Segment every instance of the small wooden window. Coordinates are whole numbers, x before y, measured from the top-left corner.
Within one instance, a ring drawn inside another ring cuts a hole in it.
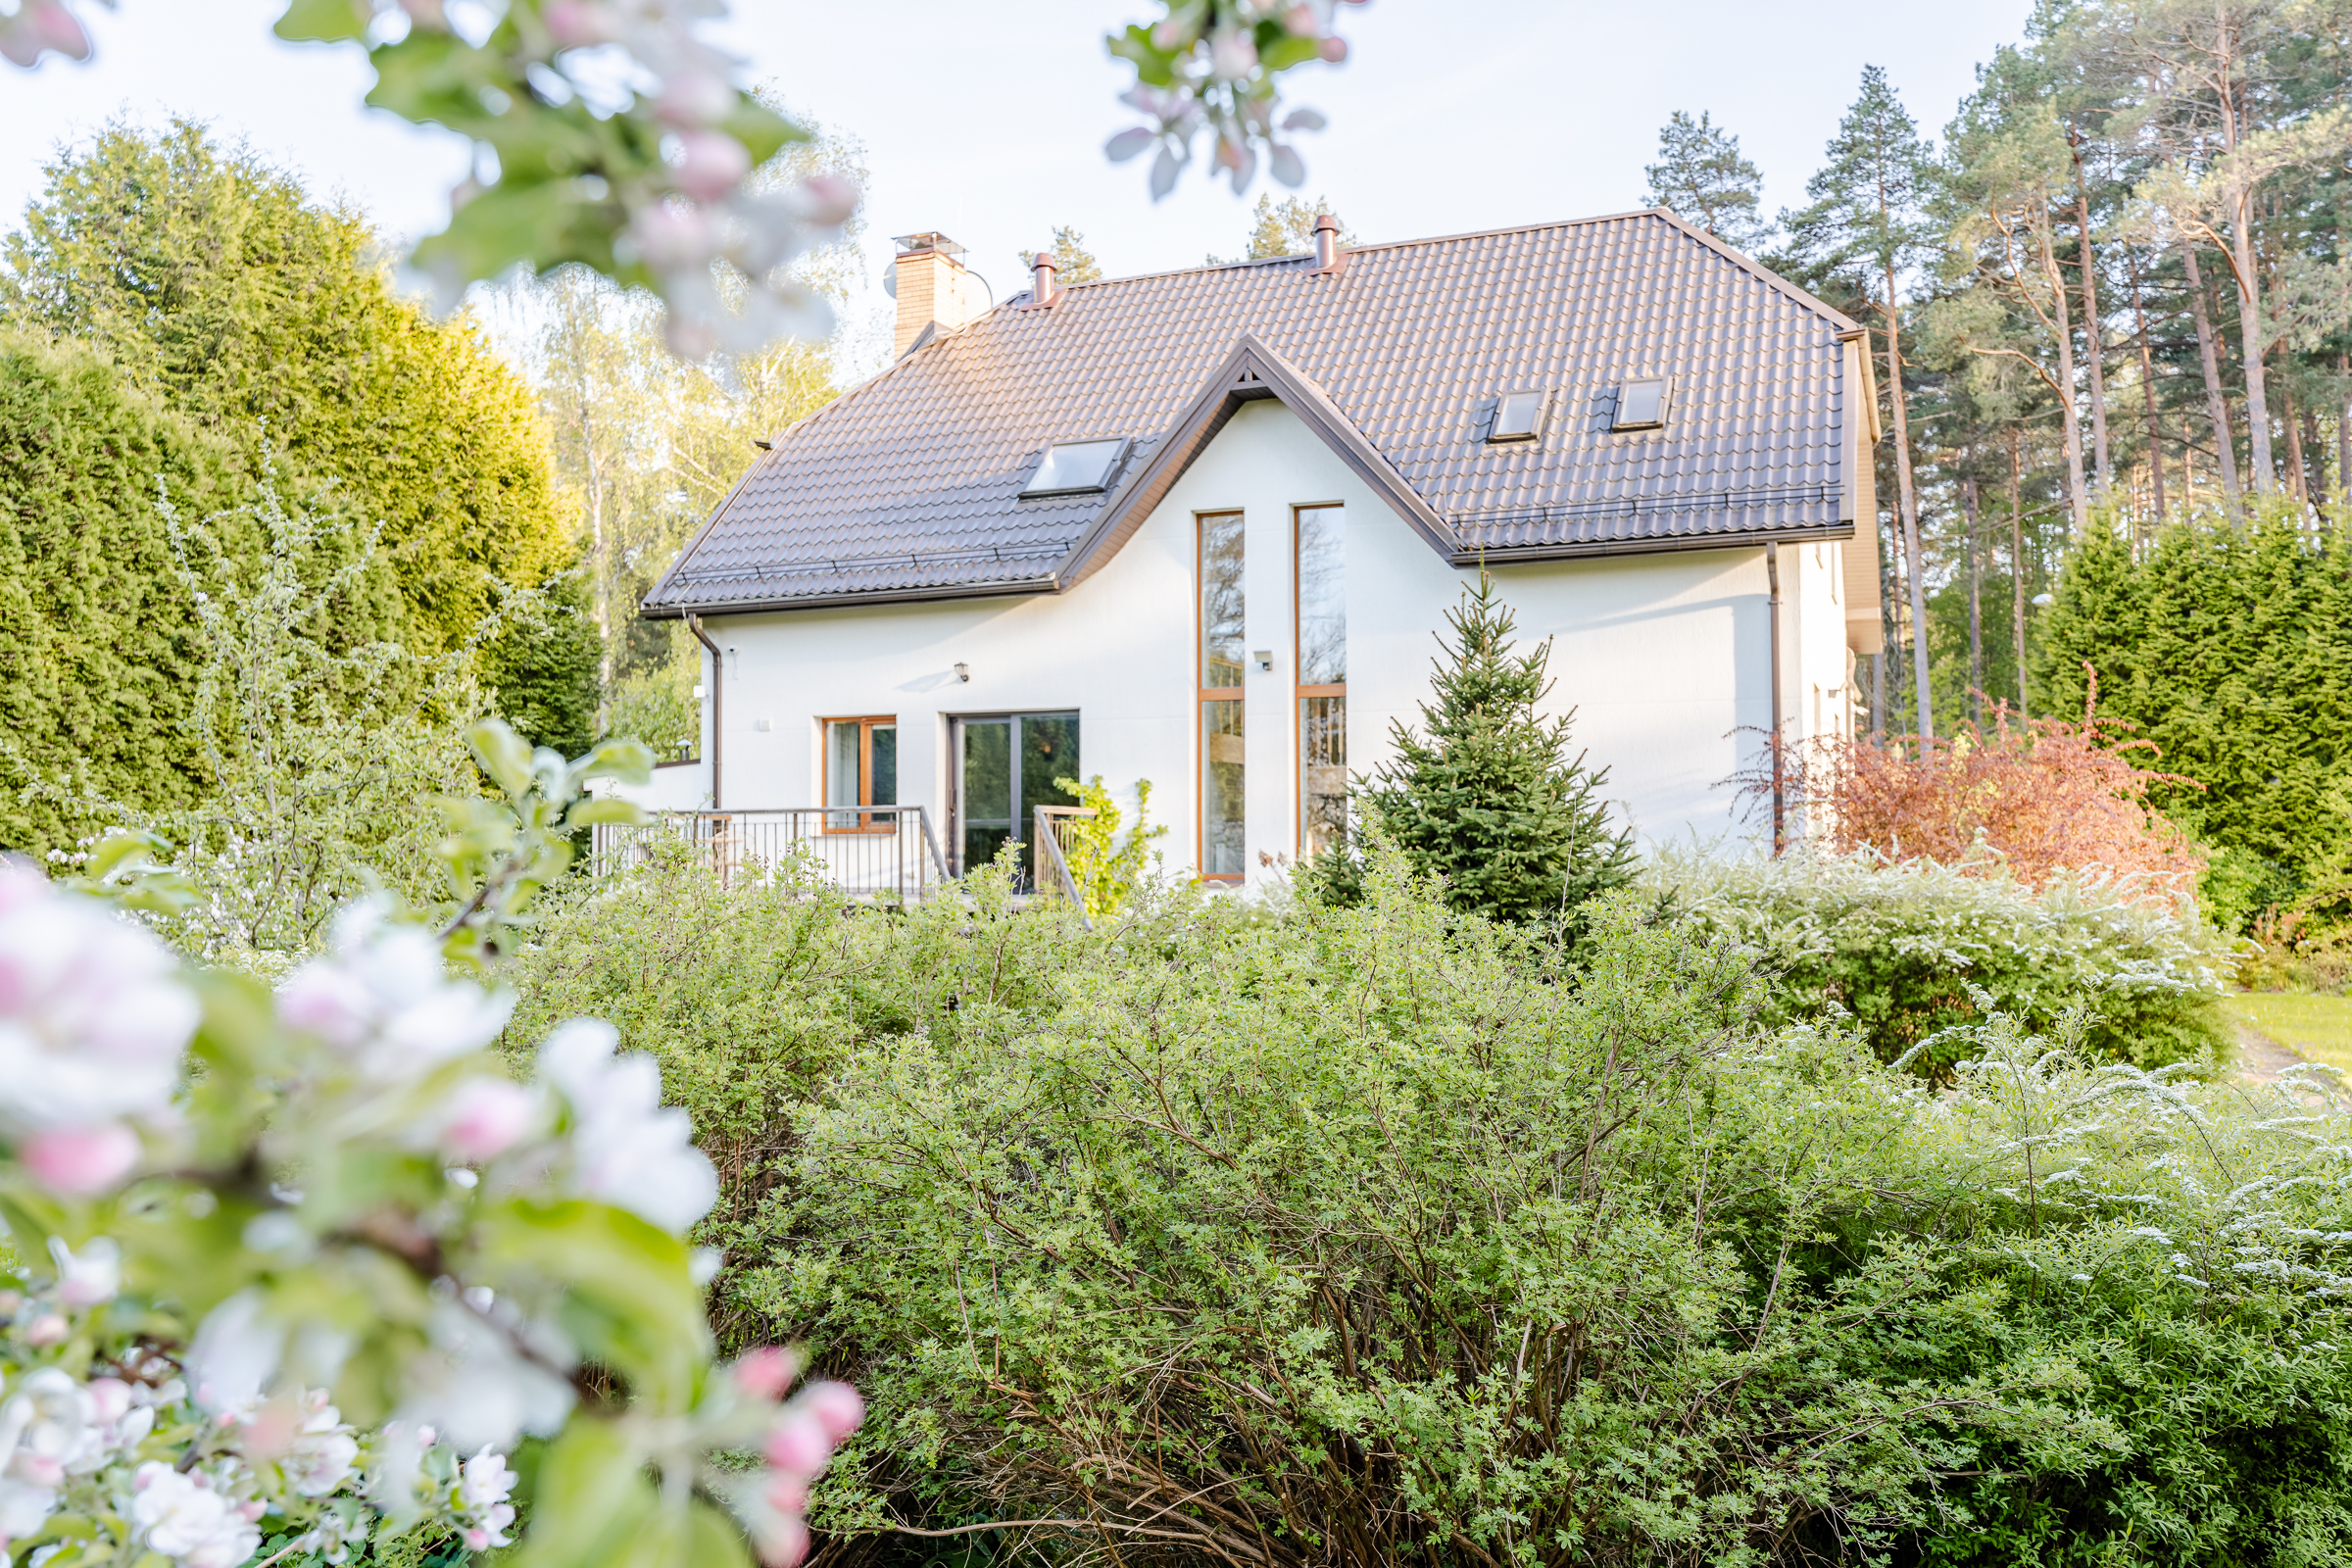
[[[874,813],[855,808],[896,807],[898,767],[896,715],[871,715],[821,719],[823,739],[825,832],[895,832],[896,812]]]

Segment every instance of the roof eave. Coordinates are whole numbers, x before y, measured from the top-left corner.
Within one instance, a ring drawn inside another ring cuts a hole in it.
[[[894,604],[977,598],[1027,596],[1057,591],[1060,585],[1053,574],[1035,577],[978,583],[912,586],[903,589],[859,590],[808,595],[749,597],[744,599],[691,604],[640,604],[640,617],[650,619],[679,619],[689,614],[701,615],[752,613],[859,605]]]
[[[1060,589],[1066,591],[1103,565],[1141,526],[1245,402],[1270,397],[1282,403],[1402,517],[1442,558],[1460,548],[1454,532],[1316,384],[1251,334],[1244,334],[1156,444],[1148,459],[1128,475],[1055,569]]]
[[[1712,550],[1759,548],[1768,543],[1808,543],[1846,539],[1855,535],[1854,523],[1849,520],[1724,533],[1661,535],[1636,539],[1560,543],[1455,551],[1448,559],[1458,568],[1573,559]]]

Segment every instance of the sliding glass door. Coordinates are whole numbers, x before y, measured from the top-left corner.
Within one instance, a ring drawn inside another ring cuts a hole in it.
[[[1059,787],[1059,779],[1080,780],[1079,713],[1068,711],[965,716],[952,720],[956,782],[950,851],[956,875],[988,864],[1009,840],[1026,844],[1038,806],[1077,806],[1077,794]]]

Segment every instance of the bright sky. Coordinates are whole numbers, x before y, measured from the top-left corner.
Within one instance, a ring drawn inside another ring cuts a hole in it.
[[[1322,194],[1365,239],[1396,239],[1612,212],[1640,205],[1659,127],[1672,110],[1710,111],[1765,173],[1767,210],[1794,205],[1866,63],[1883,65],[1928,134],[1936,134],[1995,45],[2018,38],[2031,0],[1966,0],[1889,5],[1884,0],[1380,0],[1346,11],[1350,62],[1293,74],[1292,100],[1324,109],[1331,128],[1299,140],[1309,168],[1305,195]],[[1145,14],[1132,0],[738,0],[724,38],[750,60],[747,80],[775,82],[790,103],[863,140],[869,152],[867,273],[878,281],[893,234],[937,227],[960,241],[1002,297],[1022,286],[1015,253],[1049,243],[1054,224],[1075,225],[1112,274],[1198,265],[1205,253],[1238,254],[1256,191],[1240,200],[1197,172],[1156,206],[1145,191],[1145,162],[1108,166],[1101,143],[1136,118],[1114,101],[1129,74],[1101,48],[1106,29]],[[87,67],[49,61],[30,75],[0,65],[0,213],[12,226],[54,149],[121,115],[151,124],[173,113],[192,115],[302,174],[314,189],[347,195],[395,234],[428,232],[465,165],[462,143],[361,107],[368,73],[357,49],[278,44],[268,32],[284,0],[122,0],[117,13],[83,3],[99,51]]]

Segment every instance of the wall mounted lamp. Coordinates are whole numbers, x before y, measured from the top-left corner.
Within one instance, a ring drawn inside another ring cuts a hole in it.
[[[1260,650],[1253,652],[1252,657],[1261,672],[1270,672],[1273,666],[1273,654],[1271,650]]]
[[[958,683],[968,683],[970,679],[970,668],[968,663],[959,662],[953,666]]]

